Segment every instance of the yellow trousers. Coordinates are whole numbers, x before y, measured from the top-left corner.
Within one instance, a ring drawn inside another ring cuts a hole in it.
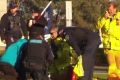
[[[119,77],[120,79],[120,50],[118,51],[119,50],[115,51],[117,50],[111,50],[105,49],[104,51],[107,56],[108,61],[109,65],[108,71],[108,75],[114,77]]]

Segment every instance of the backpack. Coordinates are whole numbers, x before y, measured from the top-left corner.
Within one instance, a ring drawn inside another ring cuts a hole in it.
[[[31,69],[31,68],[30,65],[31,67],[31,62],[28,61],[28,56],[29,58],[28,54],[29,56],[30,51],[27,50],[27,52],[25,51],[24,57],[23,60],[23,64],[26,69]],[[29,41],[28,39],[28,42],[26,46],[25,45],[25,49],[29,48],[27,47],[32,47],[28,45],[31,44],[43,44],[43,40],[30,39]]]

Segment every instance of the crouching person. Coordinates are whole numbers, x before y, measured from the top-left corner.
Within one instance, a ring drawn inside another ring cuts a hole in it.
[[[43,36],[44,36],[44,28],[46,24],[45,20],[46,21],[43,17],[41,17],[41,21],[38,22],[40,23],[37,23],[33,24],[31,28],[30,29],[30,39],[27,44],[25,48],[26,48],[25,51],[25,55],[26,53],[24,60],[23,60],[25,68],[27,69],[27,78],[29,74],[31,79],[31,76],[33,80],[48,80],[48,74],[47,69],[50,63],[53,59],[53,55],[52,54],[49,46],[48,43],[46,43]]]
[[[0,62],[0,79],[3,80],[18,80],[18,75],[14,67],[9,64],[4,62]]]
[[[22,56],[22,50],[24,46],[27,42],[27,40],[25,39],[19,39],[18,41],[12,44],[8,47],[0,58],[0,79],[3,80],[21,80],[20,77],[20,73],[19,75],[18,69],[22,67],[20,67],[21,56],[22,58],[21,54]]]

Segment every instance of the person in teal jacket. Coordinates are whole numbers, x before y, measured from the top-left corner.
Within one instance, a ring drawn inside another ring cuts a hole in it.
[[[1,71],[3,75],[13,75],[11,76],[16,77],[17,80],[18,76],[16,69],[18,69],[21,57],[22,53],[22,50],[24,46],[27,42],[27,40],[25,39],[19,39],[18,41],[12,44],[8,47],[4,53],[0,58],[0,73]]]
[[[26,39],[21,39],[19,40],[15,43],[11,44],[9,48],[8,46],[8,48],[5,52],[0,58],[0,61],[3,62],[7,63],[13,66],[14,67],[16,67],[19,59],[20,59],[20,56],[22,52],[21,51],[23,50],[21,50],[23,46],[27,41]]]

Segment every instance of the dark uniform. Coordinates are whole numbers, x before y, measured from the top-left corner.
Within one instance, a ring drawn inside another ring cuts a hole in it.
[[[83,64],[84,73],[84,77],[83,77],[79,80],[92,80],[93,72],[94,63],[95,59],[95,52],[98,47],[100,43],[100,38],[98,32],[94,32],[86,29],[75,27],[68,27],[70,28],[66,28],[64,29],[59,31],[58,33],[65,38],[66,38],[66,39],[70,44],[78,55],[82,54]],[[62,31],[64,32],[61,32]]]
[[[25,67],[27,68],[31,75],[34,80],[48,80],[48,75],[47,70],[49,63],[50,61],[51,63],[52,57],[51,52],[49,48],[49,45],[43,40],[37,40],[31,39],[28,43],[26,50],[27,50],[26,54],[25,63],[26,66]]]
[[[10,10],[9,10],[8,11],[7,13],[2,16],[0,26],[1,39],[6,41],[7,46],[14,42],[15,42],[23,36],[27,36],[27,28],[25,23],[19,12],[17,12],[14,16],[11,12],[11,10],[10,12],[11,9],[13,9],[17,7],[16,3],[11,3],[9,7],[10,7],[10,9]]]
[[[41,23],[45,19],[40,19],[43,20],[38,22],[40,23],[37,23],[33,24],[31,28],[30,29],[30,39],[27,44],[25,48],[25,54],[24,63],[25,67],[28,71],[33,79],[34,80],[48,80],[48,74],[47,69],[49,65],[53,58],[53,55],[52,54],[49,46],[48,43],[46,43],[43,37],[44,33],[44,30],[45,24]]]

